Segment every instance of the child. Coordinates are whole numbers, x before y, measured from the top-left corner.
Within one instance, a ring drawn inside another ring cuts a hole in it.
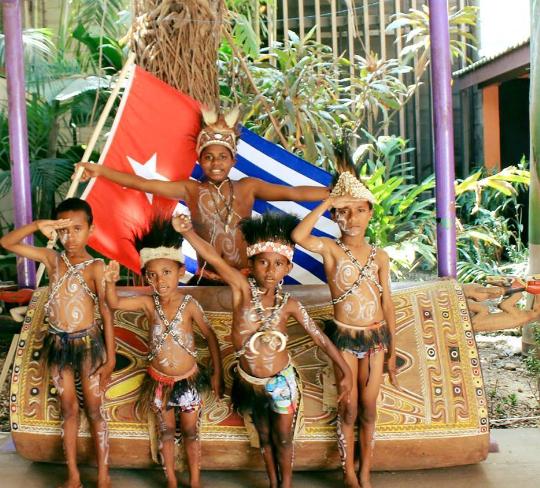
[[[344,472],[344,486],[370,488],[370,470],[377,413],[376,407],[383,371],[385,351],[389,353],[387,366],[391,383],[397,388],[395,340],[395,310],[390,291],[389,258],[384,251],[365,242],[365,233],[373,213],[374,196],[362,183],[349,172],[343,172],[331,192],[331,196],[310,213],[292,232],[292,239],[305,248],[322,256],[334,307],[334,320],[325,331],[343,355],[353,374],[353,390],[350,402],[339,404],[338,425],[338,441]],[[334,221],[339,225],[343,236],[339,239],[319,238],[310,234],[318,219],[329,208]],[[359,484],[354,468],[354,431],[358,410],[360,411],[360,459]],[[342,373],[336,369],[336,377],[339,381]]]
[[[173,217],[173,225],[206,261],[212,265],[232,289],[233,307],[232,343],[239,362],[233,384],[232,403],[241,414],[248,413],[252,416],[257,432],[271,487],[290,488],[292,480],[293,446],[293,431],[299,397],[298,385],[299,377],[291,363],[291,359],[287,350],[287,320],[291,315],[299,322],[317,345],[334,361],[341,372],[339,384],[340,398],[346,398],[351,389],[351,372],[338,351],[310,318],[302,305],[281,290],[281,280],[291,271],[294,248],[289,234],[298,221],[295,216],[268,213],[257,219],[244,219],[240,225],[248,246],[250,277],[245,275],[225,262],[209,244],[193,232],[189,218],[184,215]]]
[[[103,410],[103,394],[115,366],[115,348],[112,316],[104,301],[104,279],[105,265],[103,260],[91,258],[86,249],[87,242],[94,229],[92,211],[86,202],[77,198],[71,198],[62,202],[56,210],[59,220],[39,220],[11,232],[0,239],[0,244],[9,251],[45,264],[50,278],[48,299],[45,305],[45,311],[48,318],[48,334],[44,340],[43,356],[47,362],[60,400],[63,445],[68,468],[68,480],[63,484],[62,488],[78,488],[82,486],[77,465],[78,403],[75,387],[75,374],[79,375],[82,386],[85,411],[89,422],[98,464],[98,488],[110,487],[110,482],[107,462],[109,450],[108,430]],[[31,246],[20,241],[38,230],[51,239],[58,233],[65,251],[60,254],[51,249]],[[94,304],[98,304],[103,326],[103,332],[94,319]]]
[[[202,405],[201,392],[208,382],[196,363],[197,352],[194,340],[193,321],[207,340],[214,370],[211,379],[212,388],[219,398],[222,393],[222,367],[219,347],[216,336],[207,320],[201,307],[191,296],[182,294],[178,288],[178,283],[185,271],[181,249],[182,239],[174,230],[169,220],[155,217],[147,230],[135,238],[135,245],[140,255],[142,271],[153,290],[153,296],[121,297],[117,295],[115,283],[119,278],[119,264],[115,261],[110,262],[105,273],[107,302],[112,309],[143,310],[148,320],[149,326],[150,347],[148,375],[141,388],[140,402],[146,411],[149,407],[157,414],[160,440],[159,448],[166,475],[168,487],[177,487],[174,458],[175,408],[179,411],[180,429],[184,439],[190,475],[190,487],[200,487],[200,455],[199,416]]]
[[[203,239],[211,244],[228,265],[240,270],[247,268],[246,246],[238,227],[240,219],[251,215],[255,199],[270,201],[319,201],[329,196],[329,190],[325,187],[314,187],[304,186],[292,187],[270,184],[256,178],[243,178],[234,182],[229,179],[229,172],[236,162],[238,130],[237,120],[239,113],[237,108],[224,116],[212,111],[202,109],[205,125],[200,132],[197,143],[197,150],[200,165],[206,179],[202,183],[192,180],[172,181],[148,180],[133,174],[123,173],[106,166],[89,163],[80,163],[76,166],[85,168],[81,181],[100,176],[125,187],[185,202],[191,214],[192,221],[197,223],[197,232]],[[199,267],[198,276],[193,277],[189,284],[197,285],[221,285],[225,284],[210,264],[199,258]]]

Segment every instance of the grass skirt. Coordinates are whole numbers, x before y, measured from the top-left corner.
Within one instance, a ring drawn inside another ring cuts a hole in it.
[[[369,353],[371,351],[379,349],[390,349],[391,341],[391,333],[385,320],[381,321],[369,326],[352,326],[330,319],[324,321],[324,332],[339,350],[346,350]]]
[[[200,392],[207,390],[210,383],[208,374],[206,370],[201,370],[196,363],[194,368],[183,377],[176,377],[165,375],[161,373],[151,366],[148,369],[148,373],[141,386],[139,398],[137,404],[141,406],[145,413],[155,404],[155,399],[158,397],[166,410],[171,395],[174,391],[176,397],[186,393],[192,388]]]
[[[49,367],[57,367],[60,373],[65,369],[81,371],[82,365],[88,361],[90,362],[90,374],[92,374],[106,361],[106,350],[102,332],[100,328],[97,324],[93,325],[83,330],[72,332],[66,332],[55,328],[49,325],[49,332],[45,338],[43,349],[43,356],[46,362]]]

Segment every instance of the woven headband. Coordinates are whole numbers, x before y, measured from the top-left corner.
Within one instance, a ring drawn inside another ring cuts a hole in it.
[[[237,152],[236,141],[236,136],[232,134],[226,134],[212,131],[205,128],[204,127],[199,134],[197,142],[197,153],[200,155],[203,150],[207,147],[211,145],[220,145],[228,148],[234,156]]]
[[[168,259],[180,262],[182,265],[184,262],[184,258],[181,249],[176,248],[172,247],[167,247],[162,246],[155,248],[145,248],[141,249],[140,254],[141,268],[144,268],[147,263],[152,260],[159,259]]]
[[[265,252],[274,252],[280,254],[284,256],[291,262],[292,262],[294,252],[294,248],[292,246],[281,243],[277,243],[272,241],[268,241],[264,242],[260,242],[253,245],[247,247],[247,256],[250,257]]]

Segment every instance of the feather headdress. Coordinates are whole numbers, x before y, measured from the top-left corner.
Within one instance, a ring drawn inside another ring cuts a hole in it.
[[[240,226],[246,242],[248,246],[247,251],[248,258],[264,252],[274,252],[284,255],[292,263],[294,251],[294,242],[291,238],[291,234],[293,230],[299,223],[299,218],[295,215],[283,213],[271,212],[267,212],[259,216],[246,218],[241,221]]]
[[[215,110],[209,110],[203,107],[201,109],[204,124],[198,137],[197,144],[197,153],[200,155],[203,149],[214,144],[225,146],[230,150],[234,157],[237,151],[237,140],[240,134],[238,123],[240,112],[237,106],[224,115]]]
[[[133,236],[133,240],[135,247],[139,253],[141,262],[141,267],[143,270],[148,262],[155,259],[170,259],[183,264],[184,260],[181,248],[182,248],[183,236],[173,228],[170,216],[155,214],[146,227]]]

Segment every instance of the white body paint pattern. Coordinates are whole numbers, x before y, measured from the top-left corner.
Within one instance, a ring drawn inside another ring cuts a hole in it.
[[[373,322],[380,307],[380,295],[378,289],[367,280],[364,280],[357,289],[344,300],[341,305],[352,323],[359,321],[366,323]],[[334,281],[336,286],[342,294],[351,288],[355,282],[358,276],[358,269],[349,259],[340,259],[337,265]],[[378,282],[378,267],[374,262],[367,272],[368,276]]]
[[[221,255],[230,263],[240,262],[240,253],[236,245],[239,219],[233,214],[229,227],[227,231],[221,217],[225,220],[227,216],[223,217],[222,213],[224,209],[217,209],[218,215],[216,215],[216,208],[209,189],[201,185],[199,191],[199,197],[198,206],[203,225],[208,231],[213,238],[211,242],[218,251],[221,250]]]
[[[308,313],[304,306],[298,303],[298,305],[302,315],[302,322],[301,324],[308,333],[313,336],[317,337],[321,344],[321,345],[326,346],[326,340],[319,328],[314,321],[310,318]]]
[[[270,374],[274,371],[274,364],[276,357],[275,353],[271,355],[259,354],[255,354],[248,348],[243,356],[248,363],[252,371],[261,366]],[[242,343],[247,343],[256,330],[259,326],[259,320],[255,306],[254,306],[244,308],[242,320],[244,323],[256,326],[254,329],[245,329],[240,332],[240,336],[249,336],[246,340],[242,339]],[[256,347],[260,348],[260,340],[258,340]]]
[[[347,222],[344,216],[337,214],[335,218],[336,222],[343,234],[354,237],[359,235],[361,231],[351,231],[347,229]]]
[[[77,278],[72,275],[66,279],[64,284],[53,296],[50,302],[48,314],[50,324],[56,328],[70,332],[79,329],[84,318],[84,310],[83,303],[86,293]],[[62,316],[60,310],[60,304],[61,300],[64,306],[65,317],[66,325],[62,324]],[[58,265],[54,273],[55,283],[58,278]]]
[[[174,342],[173,336],[170,336],[165,339],[165,342],[157,354],[156,358],[159,364],[166,368],[174,369],[184,363],[186,353],[182,347]],[[155,311],[154,322],[152,329],[151,350],[156,350],[162,336],[165,332],[165,326],[162,322],[157,311]],[[193,335],[184,331],[179,325],[183,323],[183,314],[179,317],[179,321],[176,325],[175,330],[179,338],[190,350],[194,350],[194,339]]]
[[[338,448],[341,460],[341,464],[343,471],[345,471],[346,457],[347,459],[346,450],[347,446],[346,442],[345,437],[342,431],[341,417],[338,413],[336,424],[337,429],[336,432],[337,436]]]

